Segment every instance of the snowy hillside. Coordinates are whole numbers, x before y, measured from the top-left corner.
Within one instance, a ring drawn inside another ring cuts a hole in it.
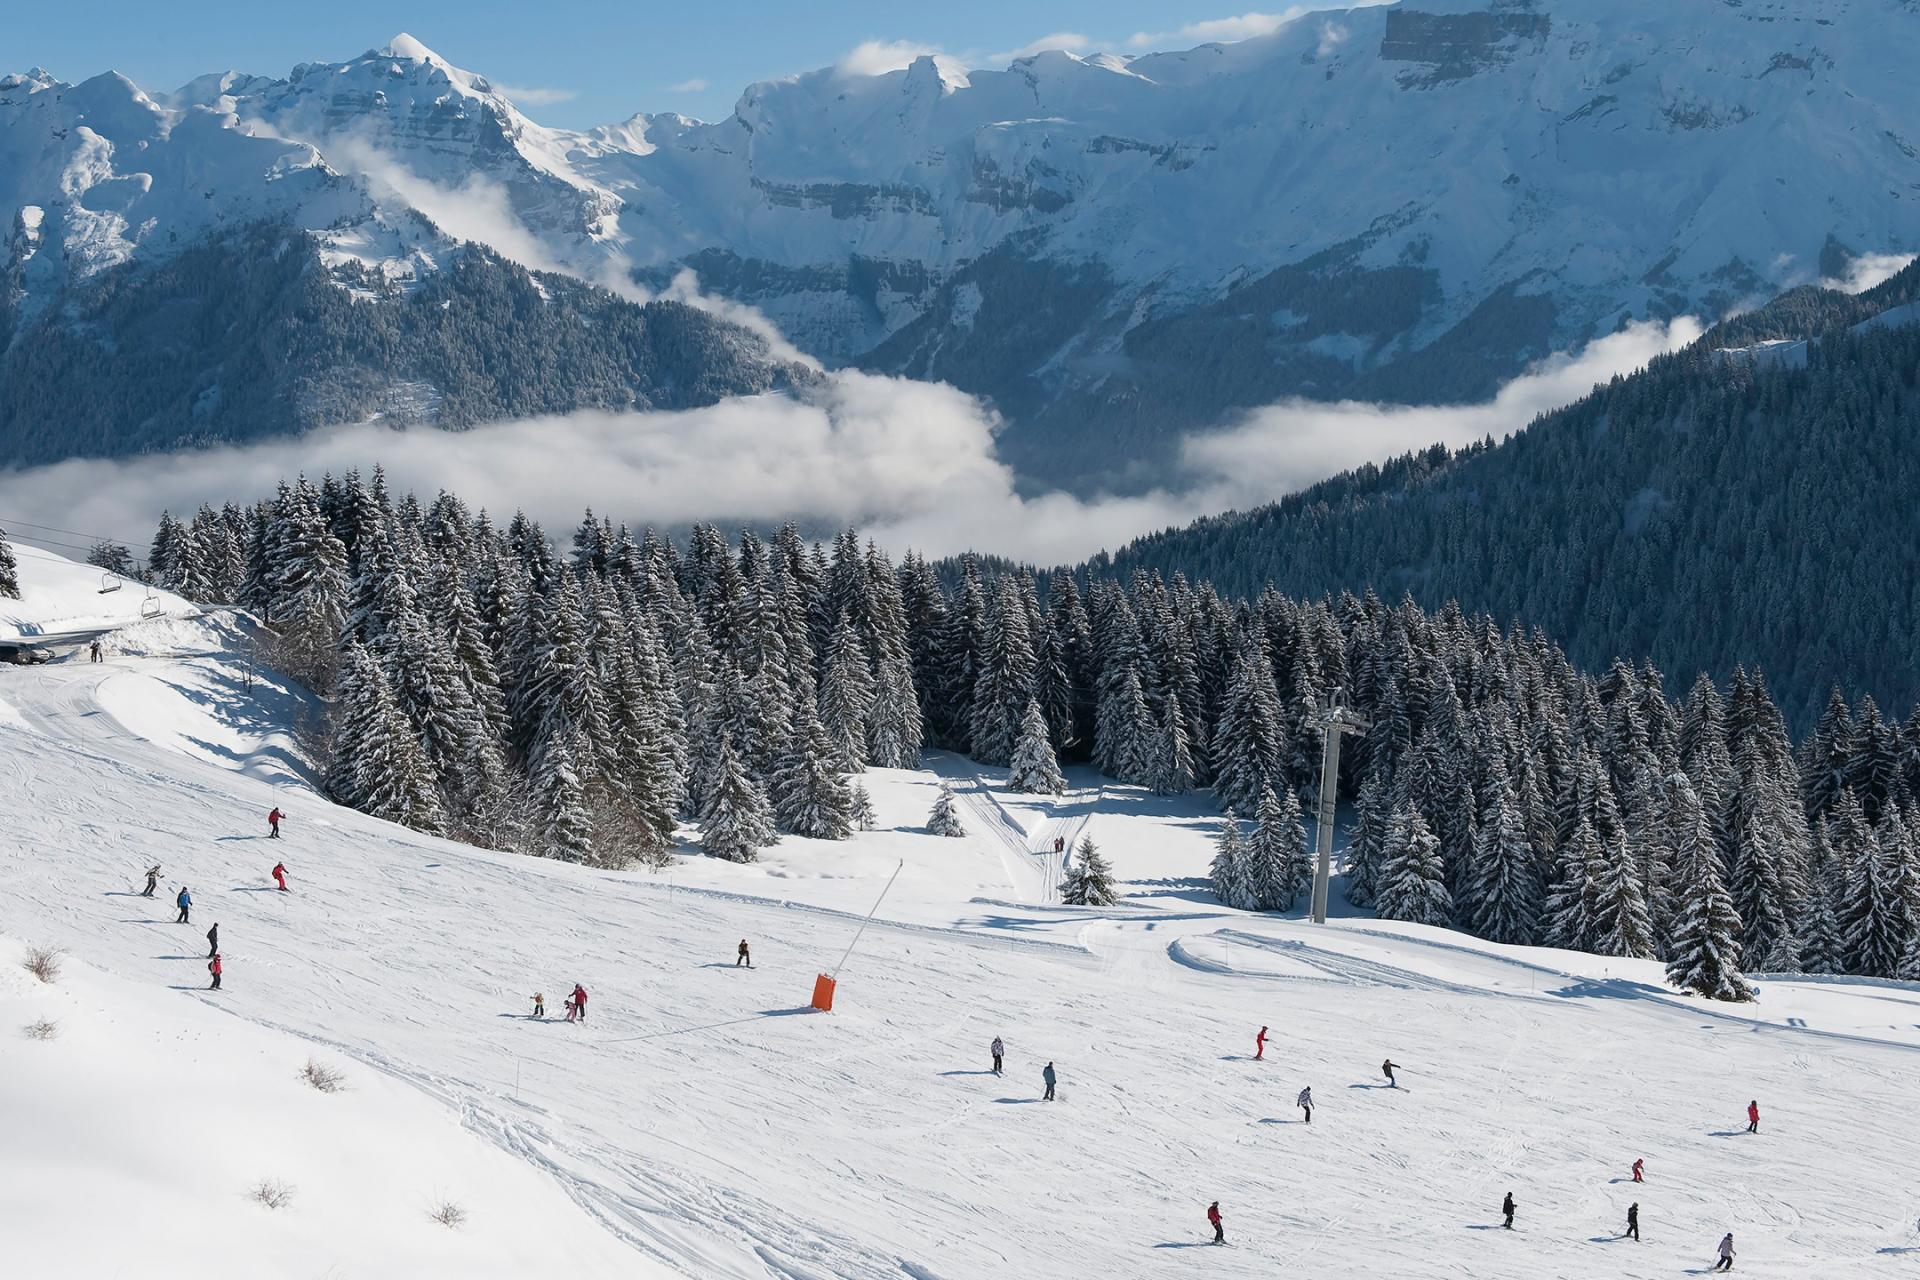
[[[30,315],[89,273],[133,256],[162,256],[219,229],[277,217],[320,234],[330,263],[402,289],[446,268],[448,235],[486,239],[529,265],[560,266],[595,280],[663,286],[690,265],[705,289],[754,303],[814,355],[956,384],[992,398],[1013,423],[1004,450],[1019,466],[1061,478],[1112,466],[1084,447],[1096,431],[1157,457],[1181,431],[1287,395],[1426,401],[1478,398],[1546,352],[1577,345],[1634,317],[1721,313],[1789,286],[1920,248],[1904,204],[1916,181],[1915,88],[1904,55],[1916,16],[1902,0],[1685,1],[1655,8],[1613,0],[1404,0],[1398,4],[1306,15],[1261,38],[1130,58],[1046,52],[985,70],[930,56],[880,76],[834,67],[747,88],[727,121],[648,114],[582,134],[535,125],[492,85],[405,35],[344,62],[302,64],[285,79],[226,72],[151,94],[110,73],[69,86],[38,70],[0,80],[0,212],[14,211],[8,279]]]
[[[870,771],[879,829],[840,846],[787,838],[754,867],[684,856],[662,874],[606,872],[465,848],[333,807],[308,790],[298,747],[275,745],[304,695],[270,677],[254,681],[216,618],[140,624],[107,661],[0,670],[0,938],[65,948],[75,965],[49,990],[10,968],[0,1002],[14,1024],[52,1018],[64,1034],[0,1048],[0,1092],[57,1100],[29,1130],[28,1153],[60,1144],[81,1158],[35,1163],[32,1186],[63,1208],[96,1199],[100,1164],[128,1170],[129,1194],[170,1208],[250,1275],[385,1274],[544,1274],[602,1274],[617,1242],[632,1266],[704,1277],[848,1278],[1061,1275],[1652,1277],[1705,1268],[1723,1231],[1734,1231],[1743,1275],[1904,1275],[1919,1244],[1903,1172],[1920,1162],[1911,1124],[1920,991],[1900,983],[1762,978],[1756,1006],[1711,1006],[1670,993],[1656,964],[1482,943],[1451,932],[1349,918],[1324,926],[1220,908],[1202,880],[1216,823],[1197,799],[1164,800],[1083,777],[1059,800],[1009,796],[956,760],[931,759],[961,790],[965,839],[924,835],[932,773]],[[1113,910],[1047,905],[1052,839],[1085,834],[1111,852],[1129,897]],[[395,1252],[369,1259],[349,1237],[283,1261],[353,1209],[332,1171],[340,1149],[380,1141],[363,1229]],[[59,1275],[110,1276],[128,1255],[88,1221],[67,1234]],[[898,864],[900,879],[843,969],[833,1014],[805,1010],[816,973],[833,968]],[[353,1091],[325,1097],[291,1078],[309,1053],[346,1067]],[[159,1113],[173,1107],[233,1128],[195,1131],[186,1174],[159,1158],[188,1139]],[[411,1211],[420,1187],[474,1213],[453,1236]],[[243,1197],[262,1175],[298,1183],[302,1197],[276,1217]],[[226,964],[224,990],[204,991],[200,936],[217,920]],[[577,980],[592,994],[585,1026],[558,1020],[559,999]],[[1218,1199],[1232,1249],[1205,1253],[1204,1207]],[[166,902],[178,884],[193,888],[194,925],[175,925]],[[161,863],[161,901],[128,896],[130,881]],[[1631,1202],[1640,1204],[1643,1241],[1617,1239]],[[1007,1076],[985,1071],[994,1035],[1008,1044]],[[286,810],[286,839],[266,843],[263,813]],[[1041,1103],[1041,1067],[1060,1071],[1059,1102]],[[151,1068],[143,1095],[120,1081],[128,1062]],[[1310,1126],[1290,1104],[1303,1085],[1319,1100]],[[556,1189],[605,1231],[568,1224]],[[1513,1234],[1497,1229],[1505,1192],[1521,1206]],[[1401,1089],[1381,1088],[1385,1057],[1401,1063]],[[292,891],[273,892],[268,869],[285,861]],[[1743,1133],[1748,1098],[1762,1108],[1761,1133]],[[549,1020],[527,1018],[532,992],[547,994]],[[1271,1027],[1264,1061],[1249,1060],[1259,1026]],[[1633,1159],[1646,1159],[1647,1185],[1625,1182]],[[463,1132],[424,1113],[424,1092]],[[745,936],[757,967],[733,964]]]

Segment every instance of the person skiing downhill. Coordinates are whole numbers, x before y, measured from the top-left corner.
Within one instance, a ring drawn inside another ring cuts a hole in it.
[[[992,1060],[992,1073],[997,1076],[1002,1075],[1004,1054],[1004,1045],[1002,1039],[996,1034],[990,1045],[990,1052]]]
[[[157,887],[157,882],[162,868],[156,864],[148,869],[146,876],[146,886],[141,896],[148,898],[154,898]]]
[[[219,950],[218,943],[219,926],[216,922],[207,933],[209,944],[209,960],[217,955]]]
[[[270,811],[268,818],[270,828],[269,839],[280,839],[280,824],[284,816],[277,806]]]
[[[1505,1229],[1512,1230],[1517,1206],[1510,1192],[1504,1195],[1502,1207]]]
[[[188,888],[183,886],[177,895],[176,902],[179,912],[176,923],[190,923],[191,896]]]
[[[1311,1123],[1313,1103],[1310,1086],[1301,1090],[1296,1099],[1296,1106],[1302,1109],[1305,1114],[1305,1123]]]
[[[1222,1217],[1217,1200],[1211,1203],[1207,1211],[1207,1220],[1213,1228],[1214,1234],[1212,1243],[1218,1245],[1225,1243]]]
[[[277,862],[271,873],[281,893],[289,891],[286,881],[287,872],[283,862]]]
[[[1627,1215],[1627,1224],[1623,1236],[1631,1236],[1637,1243],[1640,1239],[1639,1218],[1639,1205],[1635,1201],[1629,1208]]]
[[[1746,1132],[1757,1134],[1760,1117],[1757,1100],[1750,1100],[1747,1110],[1749,1124]]]
[[[1263,1025],[1259,1030],[1256,1036],[1256,1049],[1255,1060],[1263,1060],[1264,1048],[1267,1038],[1268,1027]]]
[[[1398,1064],[1389,1059],[1384,1061],[1382,1067],[1383,1073],[1390,1087],[1397,1088],[1397,1082],[1394,1076],[1394,1070]]]
[[[1054,1065],[1050,1060],[1043,1070],[1043,1079],[1045,1086],[1043,1100],[1048,1101],[1056,1100],[1056,1091],[1057,1077]]]
[[[736,967],[744,966],[752,968],[749,945],[747,940],[743,938],[738,945],[737,952]]]
[[[582,985],[576,983],[568,1002],[568,1022],[578,1020],[584,1023],[587,994]]]
[[[1644,1158],[1636,1158],[1632,1165],[1631,1170],[1632,1181],[1636,1183],[1643,1182]]]
[[[1728,1232],[1721,1241],[1718,1248],[1718,1263],[1712,1270],[1724,1272],[1732,1270],[1735,1253],[1732,1233]]]
[[[532,1016],[536,1019],[544,1020],[546,1016],[544,997],[544,993],[534,993],[533,998],[533,1012]]]
[[[207,967],[212,977],[209,990],[220,990],[222,985],[223,966],[221,956],[216,952],[209,961]]]

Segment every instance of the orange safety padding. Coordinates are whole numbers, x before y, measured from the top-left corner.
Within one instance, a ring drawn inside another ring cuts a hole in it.
[[[817,977],[812,996],[811,1007],[817,1010],[832,1011],[835,986],[835,980],[824,973]]]

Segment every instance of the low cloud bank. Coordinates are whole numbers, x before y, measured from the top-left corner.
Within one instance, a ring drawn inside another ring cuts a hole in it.
[[[1698,324],[1640,325],[1538,366],[1482,405],[1436,408],[1294,401],[1268,406],[1186,444],[1180,480],[1138,496],[1022,494],[995,449],[996,418],[981,402],[946,385],[842,371],[805,397],[747,396],[695,411],[647,413],[585,412],[512,421],[460,432],[353,425],[247,445],[117,460],[78,460],[0,475],[0,518],[135,539],[138,554],[159,513],[269,496],[282,478],[385,466],[391,488],[430,497],[442,487],[502,517],[519,508],[562,535],[587,507],[634,525],[675,526],[696,520],[764,524],[788,518],[830,525],[859,524],[896,550],[910,545],[935,555],[971,549],[1052,564],[1073,561],[1146,532],[1221,511],[1270,501],[1350,466],[1439,441],[1454,445],[1519,429],[1540,412],[1583,396],[1592,385],[1698,336]]]

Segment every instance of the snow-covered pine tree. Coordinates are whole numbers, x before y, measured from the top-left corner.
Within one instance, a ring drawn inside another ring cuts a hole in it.
[[[942,779],[935,802],[931,809],[927,824],[928,833],[938,836],[956,838],[966,835],[964,825],[959,814],[955,796],[949,783]]]
[[[1299,800],[1289,785],[1277,797],[1270,788],[1263,790],[1256,809],[1257,822],[1246,845],[1254,894],[1260,909],[1270,911],[1289,911],[1307,890],[1312,872]]]
[[[1351,905],[1363,907],[1373,904],[1376,891],[1378,871],[1385,861],[1385,847],[1392,820],[1392,786],[1390,773],[1383,768],[1369,772],[1361,788],[1354,826],[1346,851],[1347,897]]]
[[[1017,745],[1012,755],[1008,784],[1009,791],[1030,794],[1062,794],[1066,789],[1066,783],[1054,755],[1047,722],[1036,699],[1029,697],[1021,723]]]
[[[768,792],[776,822],[782,830],[804,837],[831,840],[849,839],[854,826],[853,797],[832,743],[813,708],[803,704],[796,708],[793,724],[777,768],[769,781]]]
[[[1229,814],[1223,821],[1216,843],[1216,854],[1211,863],[1210,874],[1213,892],[1222,904],[1241,910],[1258,910],[1258,901],[1250,874],[1249,861],[1241,827],[1237,819]]]
[[[1849,972],[1872,977],[1894,977],[1915,932],[1913,847],[1911,836],[1897,812],[1884,814],[1869,846],[1853,867],[1842,924]]]
[[[377,658],[362,646],[352,646],[346,656],[346,669],[336,696],[331,766],[327,784],[328,793],[341,803],[365,813],[438,835],[445,827],[436,783],[411,724],[396,704],[388,679]]]
[[[709,855],[736,862],[755,862],[759,850],[777,842],[771,807],[761,786],[749,774],[725,732],[720,735],[710,764],[712,776],[704,790],[705,798],[700,816],[702,845]]]
[[[541,855],[569,862],[588,863],[595,860],[594,829],[588,805],[588,790],[577,763],[580,757],[590,753],[583,735],[563,721],[555,720],[547,723],[535,746],[529,766],[529,787],[533,804],[536,851]]]
[[[870,793],[863,784],[856,782],[851,787],[851,819],[855,830],[864,832],[876,830],[878,821],[878,816]]]
[[[1022,732],[1024,711],[1033,702],[1035,661],[1027,616],[1011,579],[1002,579],[987,618],[971,703],[969,735],[972,758],[986,765],[1004,765],[1011,761]]]
[[[1544,936],[1548,945],[1573,950],[1595,950],[1599,939],[1599,897],[1607,866],[1606,849],[1592,821],[1584,815],[1580,817],[1561,851],[1561,862],[1546,903]]]
[[[1542,905],[1542,894],[1536,862],[1522,823],[1520,803],[1505,775],[1497,779],[1495,796],[1479,826],[1474,853],[1472,885],[1467,905],[1473,931],[1487,940],[1518,945],[1530,945],[1538,938]]]
[[[903,656],[882,657],[876,665],[874,696],[867,717],[868,763],[873,767],[905,769],[918,768],[924,732],[922,717],[910,660]]]
[[[1628,849],[1624,836],[1616,836],[1603,851],[1594,906],[1592,951],[1604,955],[1650,959],[1654,953],[1652,924],[1636,861]]]
[[[1083,838],[1078,848],[1074,862],[1062,882],[1061,894],[1064,904],[1080,906],[1114,906],[1120,901],[1110,866],[1089,836]]]
[[[859,773],[868,763],[867,722],[874,695],[873,677],[864,649],[850,619],[842,615],[829,638],[818,699],[818,712],[842,770]]]
[[[1214,763],[1216,796],[1225,811],[1249,817],[1256,812],[1260,793],[1281,778],[1283,760],[1281,742],[1283,729],[1281,710],[1266,649],[1256,638],[1242,643],[1232,667],[1231,681],[1211,743],[1211,758]]]
[[[1834,903],[1843,873],[1830,855],[1820,860],[1799,921],[1800,968],[1804,973],[1830,975],[1845,973],[1846,949]],[[1824,850],[1828,842],[1823,823],[1816,835],[1817,847]]]
[[[1185,794],[1194,787],[1196,768],[1192,741],[1180,699],[1170,696],[1164,700],[1159,722],[1155,731],[1144,781],[1154,794],[1163,796]]]
[[[1683,840],[1677,927],[1668,947],[1667,977],[1676,987],[1713,999],[1727,1001],[1751,1000],[1755,992],[1740,971],[1739,917],[1720,875],[1717,856],[1696,800],[1686,823],[1697,829]]]
[[[0,598],[19,599],[20,595],[16,558],[4,530],[0,528]]]
[[[1396,811],[1387,844],[1387,855],[1376,882],[1374,900],[1380,918],[1441,926],[1450,923],[1454,906],[1445,884],[1445,869],[1438,842],[1419,813],[1404,802]]]

